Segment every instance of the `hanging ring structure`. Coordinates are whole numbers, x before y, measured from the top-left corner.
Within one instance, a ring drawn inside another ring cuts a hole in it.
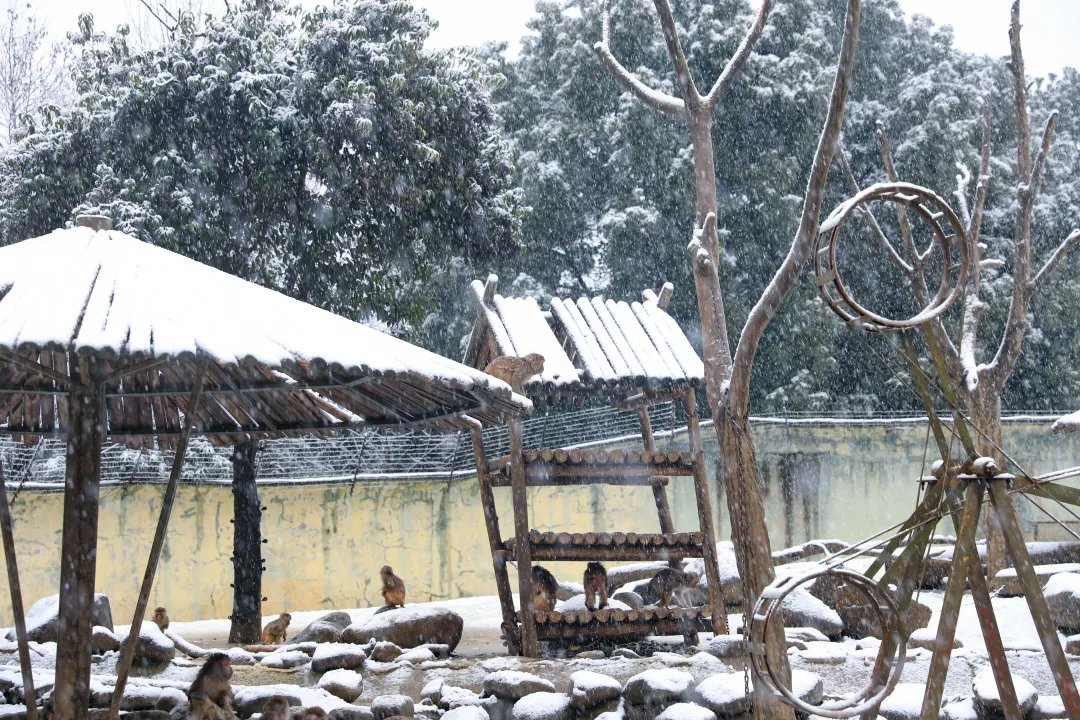
[[[874,582],[862,574],[842,568],[824,568],[802,575],[779,578],[763,590],[755,606],[749,627],[748,640],[751,662],[756,676],[771,691],[779,695],[784,702],[802,713],[837,719],[851,718],[877,708],[883,699],[894,689],[902,674],[906,653],[906,638],[900,619],[900,614],[893,599]],[[885,678],[872,676],[867,684],[857,692],[838,701],[817,706],[809,704],[799,698],[784,683],[778,669],[773,667],[765,650],[765,646],[769,625],[781,608],[783,601],[797,588],[824,575],[839,579],[855,587],[864,595],[875,612],[882,632],[883,641],[879,650],[879,655],[892,646],[893,655],[884,658]]]
[[[969,249],[965,229],[956,214],[943,199],[931,190],[914,184],[898,182],[874,185],[863,190],[837,207],[820,226],[813,251],[815,280],[820,294],[832,310],[849,324],[881,332],[916,327],[943,314],[963,294],[969,259]],[[843,282],[837,262],[837,251],[841,230],[848,217],[875,200],[892,202],[905,207],[925,220],[932,229],[934,241],[941,249],[943,261],[941,284],[937,293],[924,308],[911,318],[900,320],[890,318],[874,313],[857,302]],[[954,286],[949,281],[955,264],[952,247],[955,243],[960,249],[959,273]]]

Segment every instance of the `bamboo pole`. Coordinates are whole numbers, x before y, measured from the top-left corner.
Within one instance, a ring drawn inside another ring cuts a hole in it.
[[[186,408],[182,433],[178,440],[169,479],[163,501],[158,523],[146,567],[127,641],[123,647],[117,669],[117,676],[108,714],[110,720],[117,720],[124,689],[137,645],[145,612],[164,542],[193,423],[210,359],[206,357],[202,360],[198,368]]]
[[[2,532],[6,564],[17,640],[21,671],[24,685],[24,695],[28,720],[37,720],[36,698],[31,667],[20,581],[14,543],[12,523],[6,489],[6,483],[2,463],[0,463],[0,532]]]

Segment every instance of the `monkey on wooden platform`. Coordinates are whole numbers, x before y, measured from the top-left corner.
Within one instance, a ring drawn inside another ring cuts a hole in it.
[[[163,632],[168,629],[170,623],[168,615],[165,607],[157,607],[154,612],[153,621],[159,628]]]
[[[513,356],[501,356],[495,359],[485,367],[484,372],[508,383],[516,394],[524,394],[524,382],[543,371],[545,359],[541,354],[532,353],[521,358]]]
[[[607,584],[607,571],[603,564],[596,562],[589,562],[583,576],[583,581],[585,596],[585,605],[588,610],[597,609],[596,599],[599,598],[599,608],[604,608],[608,605]]]
[[[260,716],[260,720],[289,720],[290,714],[290,705],[288,699],[281,695],[274,695],[267,700]]]
[[[287,638],[287,629],[291,621],[291,613],[283,612],[277,618],[266,625],[262,632],[262,640],[263,644],[279,645],[285,642]]]
[[[406,596],[406,589],[404,581],[399,577],[394,574],[392,569],[389,565],[385,565],[380,569],[380,574],[382,581],[382,588],[381,593],[387,606],[392,607],[404,607]]]
[[[674,594],[684,588],[696,588],[700,580],[700,575],[692,571],[682,571],[668,567],[662,570],[649,581],[648,588],[651,595],[659,598],[659,604],[665,607],[671,605]]]
[[[545,568],[539,565],[532,566],[534,601],[534,610],[549,612],[555,610],[556,598],[558,587],[558,583],[555,577]]]
[[[228,655],[224,653],[211,653],[198,672],[187,693],[188,699],[188,720],[235,720],[236,716],[233,711],[233,697],[230,682],[233,672]]]

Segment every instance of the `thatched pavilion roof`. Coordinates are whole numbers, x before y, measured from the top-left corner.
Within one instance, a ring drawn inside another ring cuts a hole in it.
[[[500,422],[530,406],[498,379],[375,330],[115,231],[76,227],[0,248],[0,429],[35,443],[40,436],[66,432],[72,364],[89,357],[103,360],[106,383],[107,437],[138,447],[155,436],[166,446],[181,433],[181,420],[199,363],[210,358],[201,400],[195,413],[195,431],[222,445],[242,439],[326,433],[349,427],[429,428],[443,431],[463,427],[462,413],[484,422]]]

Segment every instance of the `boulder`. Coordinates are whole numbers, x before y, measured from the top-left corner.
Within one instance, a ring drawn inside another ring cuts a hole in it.
[[[162,664],[170,662],[175,657],[175,645],[160,629],[154,622],[143,621],[139,634],[133,661],[134,666],[143,667]],[[118,638],[121,645],[127,642],[128,634]]]
[[[468,689],[447,685],[443,685],[440,691],[440,695],[437,704],[440,708],[447,709],[452,709],[467,705],[476,705],[479,698],[478,694]]]
[[[785,626],[800,627],[807,627],[817,630],[829,638],[838,638],[845,629],[845,625],[837,611],[828,606],[823,602],[809,593],[805,588],[798,587],[785,597],[782,606],[784,621]]]
[[[407,662],[416,665],[426,662],[434,661],[437,657],[428,646],[421,646],[403,652],[397,659],[398,662]]]
[[[449,711],[442,716],[441,720],[490,720],[489,715],[486,711],[479,707],[475,706],[463,706]]]
[[[443,711],[434,705],[427,703],[419,703],[414,708],[414,717],[424,720],[437,720],[443,715]]]
[[[586,710],[619,697],[622,691],[622,685],[615,678],[591,671],[584,670],[571,673],[568,692],[573,706],[579,710]]]
[[[374,716],[369,707],[365,706],[351,705],[345,705],[330,710],[328,714],[328,720],[373,720]]]
[[[98,654],[113,651],[119,651],[121,646],[119,640],[111,630],[102,626],[95,626],[92,628],[91,647],[93,653]]]
[[[311,671],[318,673],[339,669],[353,670],[361,667],[366,659],[366,653],[355,645],[340,643],[329,643],[318,645],[311,659]]]
[[[305,652],[298,650],[288,650],[288,651],[269,653],[259,663],[265,667],[279,669],[286,669],[299,667],[310,662],[311,658]]]
[[[678,703],[670,706],[657,716],[657,720],[716,720],[717,716],[714,712],[702,706],[689,703]]]
[[[1080,635],[1071,635],[1066,638],[1065,653],[1071,655],[1080,655]]]
[[[520,699],[514,705],[511,717],[515,720],[570,720],[573,711],[570,702],[570,698],[561,693],[549,692],[535,692]]]
[[[785,635],[788,640],[797,640],[804,643],[813,642],[829,642],[829,637],[815,628],[807,627],[785,627]]]
[[[518,700],[527,695],[542,692],[554,692],[555,688],[554,684],[550,681],[528,673],[510,670],[502,670],[490,674],[485,678],[483,687],[486,694],[505,699]]]
[[[611,658],[641,659],[641,657],[638,653],[628,648],[618,648],[611,652]]]
[[[392,642],[402,648],[412,648],[429,643],[443,644],[448,646],[451,652],[455,649],[461,638],[463,627],[463,620],[460,615],[446,608],[426,606],[415,606],[389,610],[375,615],[362,624],[353,624],[346,628],[342,635],[342,641],[361,644],[373,639]]]
[[[807,649],[798,651],[798,655],[804,662],[827,665],[840,665],[845,663],[847,659],[847,650],[843,644],[830,642],[815,642],[805,643]]]
[[[980,718],[1003,718],[1004,714],[1002,705],[991,667],[986,667],[977,673],[972,682],[973,699],[975,709]],[[1038,702],[1039,696],[1033,685],[1025,679],[1014,674],[1012,676],[1021,715],[1026,716]]]
[[[945,704],[941,713],[943,720],[978,720],[978,716],[975,710],[973,699],[970,696]]]
[[[936,629],[926,628],[923,628],[913,631],[908,639],[907,648],[919,648],[933,651],[936,643]],[[959,649],[964,646],[960,639],[954,637],[953,644],[953,649]]]
[[[374,716],[374,720],[384,720],[396,716],[412,717],[414,714],[414,705],[412,699],[404,695],[384,695],[375,698],[371,704],[371,710]]]
[[[274,695],[282,695],[292,707],[302,706],[302,698],[296,693],[301,689],[294,685],[280,685],[246,686],[234,686],[234,711],[240,717],[248,717],[255,713],[261,713],[267,701]]]
[[[672,669],[650,669],[633,676],[627,680],[624,690],[624,696],[627,703],[652,707],[661,707],[683,699],[694,682],[693,676],[688,672]]]
[[[441,678],[434,678],[424,685],[420,694],[421,702],[428,702],[437,706],[440,701],[442,690],[445,685],[445,681]]]
[[[746,694],[746,677],[742,672],[714,675],[697,684],[696,692],[700,703],[718,715],[739,715],[751,712],[753,704],[753,680],[750,681],[751,697]],[[822,678],[814,673],[798,669],[792,669],[792,690],[794,695],[804,702],[813,705],[821,704],[824,696],[824,688]]]
[[[335,696],[351,704],[361,696],[363,689],[363,680],[361,675],[353,670],[343,669],[337,669],[326,672],[320,679],[317,686]]]
[[[995,575],[995,585],[998,596],[1009,597],[1023,596],[1023,592],[1018,579],[1015,568],[1004,568]],[[1034,566],[1034,570],[1040,585],[1044,585],[1054,575],[1066,572],[1080,575],[1080,563],[1056,563],[1058,564],[1040,565]]]
[[[805,588],[809,593],[837,612],[843,624],[842,634],[857,638],[872,636],[880,638],[881,632],[877,618],[877,611],[861,590],[853,585],[841,582],[836,576],[824,575],[817,578]],[[917,629],[927,627],[933,611],[928,606],[912,598],[907,609],[902,615],[902,622],[906,632],[910,633]],[[827,635],[832,637],[828,631],[822,630]],[[788,622],[786,613],[784,622]]]
[[[720,660],[746,657],[747,652],[747,647],[745,638],[741,635],[718,635],[711,638],[704,650]]]
[[[559,581],[555,599],[562,601],[567,600],[577,595],[584,594],[584,587],[581,583],[569,582],[565,582]]]
[[[34,603],[26,613],[25,620],[28,640],[39,643],[56,642],[58,638],[57,628],[59,611],[59,595],[55,594],[41,599]],[[95,594],[91,612],[91,626],[100,626],[112,631],[113,625],[109,600],[104,594]],[[11,628],[6,635],[6,639],[12,642],[16,641],[15,629]]]
[[[401,647],[391,642],[385,641],[380,641],[375,643],[374,647],[371,649],[370,654],[371,659],[377,662],[392,662],[398,658],[402,653]]]
[[[1048,695],[1046,696],[1040,696],[1029,716],[1030,720],[1056,720],[1063,719],[1068,717],[1061,698],[1056,695]]]
[[[573,659],[595,660],[602,660],[607,658],[606,653],[602,650],[597,649],[595,650],[587,650],[576,653],[573,657]]]
[[[636,592],[631,590],[621,589],[609,598],[613,601],[621,602],[628,607],[636,610],[641,609],[645,604],[644,599]]]
[[[884,699],[879,707],[879,716],[887,720],[919,720],[923,700],[926,690],[925,683],[899,683],[892,692]]]
[[[294,643],[312,642],[323,643],[340,641],[342,633],[352,622],[351,616],[347,613],[342,611],[334,611],[315,620],[303,630],[296,634],[293,639]]]
[[[1053,621],[1058,628],[1067,630],[1080,629],[1080,573],[1060,573],[1050,578],[1043,590]]]

